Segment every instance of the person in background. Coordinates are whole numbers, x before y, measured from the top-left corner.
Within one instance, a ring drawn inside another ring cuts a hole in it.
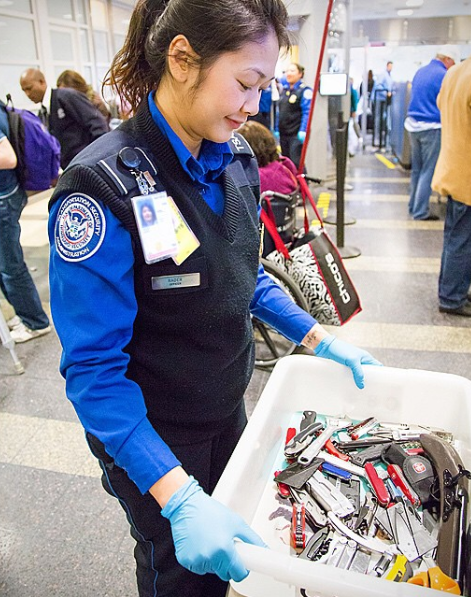
[[[369,103],[370,99],[371,93],[374,87],[375,81],[373,71],[370,69],[367,74],[367,100]],[[360,84],[359,93],[361,97],[363,94],[363,79]]]
[[[370,354],[331,335],[272,282],[259,263],[258,166],[248,145],[235,131],[258,110],[260,92],[272,80],[281,47],[288,44],[288,14],[282,0],[139,0],[133,11],[126,40],[111,65],[109,82],[130,104],[135,115],[82,152],[63,173],[50,203],[50,283],[53,318],[63,349],[61,371],[66,380],[66,392],[86,430],[90,448],[101,463],[104,489],[120,501],[132,529],[140,597],[223,597],[229,579],[242,580],[248,573],[235,548],[234,539],[263,546],[263,542],[242,518],[210,496],[247,422],[243,397],[255,364],[251,314],[321,355],[350,366],[359,387],[364,385],[363,364],[378,364]],[[160,193],[153,197],[178,231],[178,254],[169,229],[155,229],[155,239],[161,246],[158,262],[141,242],[134,208],[155,186]],[[79,209],[87,223],[79,243],[67,233],[69,216]],[[142,162],[136,172],[136,156]]]
[[[24,259],[23,251],[20,242],[20,216],[27,202],[27,194],[19,184],[15,170],[17,166],[17,158],[9,139],[10,134],[5,104],[0,101],[0,289],[6,299],[14,308],[16,315],[7,321],[12,337],[16,343],[22,343],[44,335],[51,331],[49,320],[42,306],[38,292]]]
[[[471,144],[471,56],[449,69],[444,77],[437,101],[440,111],[442,128],[441,133],[441,147],[432,182],[432,188],[443,196],[448,197],[444,231],[444,238],[438,289],[440,311],[448,314],[471,317],[471,297],[469,291],[471,283],[471,161],[469,155]]]
[[[274,136],[266,127],[255,121],[248,121],[237,130],[248,142],[254,153],[259,167],[260,183],[260,190],[262,193],[269,190],[289,195],[298,189],[298,183],[296,178],[297,172],[296,167],[290,159],[284,156],[279,155],[276,140]]]
[[[361,108],[362,112],[359,118],[359,124],[361,128],[363,128],[362,119],[366,117],[366,131],[372,131],[373,125],[373,117],[372,94],[375,82],[373,71],[370,69],[367,74],[366,97],[364,97],[364,90],[363,79],[360,85],[359,92],[360,96]]]
[[[352,77],[349,77],[350,93],[350,117],[352,120],[355,133],[358,139],[360,139],[361,135],[359,127],[357,120],[357,113],[359,101],[359,94],[354,85],[354,81]]]
[[[378,76],[374,84],[373,91],[375,98],[378,102],[385,101],[389,106],[393,94],[394,86],[394,82],[391,74],[393,67],[393,62],[388,60],[385,71]]]
[[[266,89],[262,89],[260,98],[259,111],[256,115],[249,117],[249,120],[253,120],[263,125],[268,129],[272,128],[271,127],[271,122],[270,122],[272,103],[272,88],[270,84],[270,87]]]
[[[373,103],[372,107],[375,122],[374,125],[375,133],[381,141],[384,141],[383,146],[389,145],[390,139],[390,132],[391,128],[390,115],[390,107],[394,91],[394,82],[392,77],[393,61],[388,61],[384,72],[377,76],[372,92]]]
[[[64,70],[59,76],[56,83],[57,88],[71,88],[76,90],[85,94],[92,104],[96,107],[109,124],[111,118],[111,114],[109,109],[98,92],[94,90],[90,84],[88,84],[81,74],[73,70]]]
[[[38,69],[30,68],[23,72],[20,78],[20,84],[23,91],[32,102],[42,104],[39,115],[51,134],[57,138],[61,146],[61,167],[64,169],[76,155],[93,141],[110,130],[106,120],[84,94],[69,88],[53,89],[48,86],[43,73]]]
[[[428,64],[419,69],[412,80],[411,97],[406,120],[403,127],[408,131],[411,147],[411,181],[409,205],[409,213],[414,220],[438,220],[439,216],[430,213],[431,182],[440,150],[441,130],[440,112],[437,105],[437,99],[443,79],[448,69],[459,61],[458,48],[449,45],[441,48],[434,59]]]
[[[282,156],[283,155],[290,158],[298,168],[301,156],[302,148],[305,138],[310,108],[313,95],[312,89],[305,84],[302,79],[304,75],[304,67],[296,63],[292,63],[287,68],[285,74],[287,83],[280,95],[278,115],[278,126],[277,131],[279,135]]]

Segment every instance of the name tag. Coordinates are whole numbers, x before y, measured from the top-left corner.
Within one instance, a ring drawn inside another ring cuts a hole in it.
[[[177,288],[197,287],[201,285],[201,281],[200,272],[192,273],[168,276],[158,276],[152,277],[152,290],[163,290]]]

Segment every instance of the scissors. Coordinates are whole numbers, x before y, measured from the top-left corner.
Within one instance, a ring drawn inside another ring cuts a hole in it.
[[[455,580],[443,573],[441,569],[437,566],[432,558],[425,557],[421,558],[428,568],[427,571],[420,571],[407,581],[407,583],[430,588],[441,591],[446,592],[450,594],[461,595],[461,591],[459,585]]]

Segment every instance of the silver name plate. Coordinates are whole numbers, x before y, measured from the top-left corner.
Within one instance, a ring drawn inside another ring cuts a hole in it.
[[[152,277],[152,290],[163,290],[177,288],[196,287],[201,285],[200,272],[192,273],[167,276],[160,276]]]

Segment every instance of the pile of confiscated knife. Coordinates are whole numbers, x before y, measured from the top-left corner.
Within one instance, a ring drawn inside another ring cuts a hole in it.
[[[279,495],[292,508],[291,545],[298,557],[398,582],[406,582],[459,595],[466,595],[471,587],[469,540],[467,527],[468,505],[468,481],[471,477],[453,444],[452,434],[440,428],[381,422],[372,417],[360,422],[344,417],[318,416],[314,411],[303,411],[299,429],[291,427],[287,430],[283,461],[274,475]]]

